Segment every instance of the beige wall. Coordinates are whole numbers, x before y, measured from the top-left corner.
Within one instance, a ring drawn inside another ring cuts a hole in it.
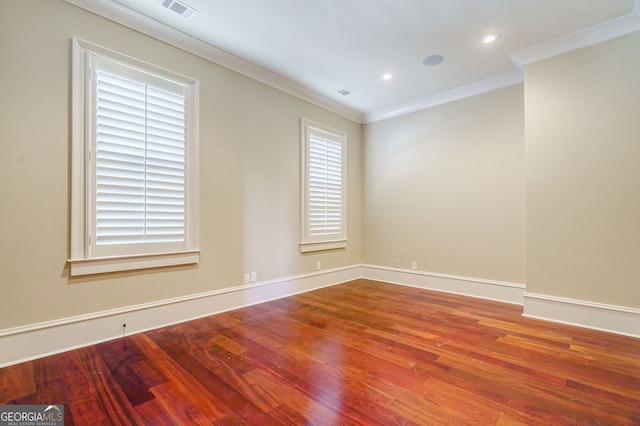
[[[2,87],[0,110],[0,329],[241,285],[244,272],[257,271],[259,281],[287,277],[314,271],[317,259],[328,269],[361,262],[361,194],[361,125],[323,109],[58,0],[0,1],[0,80]],[[70,93],[71,37],[79,37],[200,80],[200,237],[202,257],[198,267],[183,267],[69,279],[66,261],[69,255],[69,217]],[[298,251],[299,207],[299,120],[303,117],[345,131],[348,135],[348,249],[302,256]]]
[[[362,263],[391,266],[399,259],[401,268],[409,268],[412,260],[423,271],[527,284],[528,292],[640,308],[640,141],[640,33],[526,66],[525,83],[403,116],[362,126],[340,116],[58,0],[2,0],[0,10],[0,329],[35,323],[241,285],[244,272],[257,271],[260,281],[313,272],[319,259],[325,269]],[[73,35],[201,80],[200,176],[201,262],[197,267],[183,267],[70,279],[65,261],[69,254],[70,40]],[[303,117],[348,132],[348,250],[305,255],[298,253],[299,119]]]
[[[527,186],[527,291],[535,293],[630,307],[640,309],[640,32],[526,66],[525,71]]]
[[[364,155],[364,224],[363,261],[370,264],[394,266],[395,259],[400,259],[400,268],[411,268],[411,261],[417,261],[419,270],[431,272],[521,283],[525,282],[524,249],[524,136],[523,85],[510,87],[450,103],[400,117],[366,125]]]

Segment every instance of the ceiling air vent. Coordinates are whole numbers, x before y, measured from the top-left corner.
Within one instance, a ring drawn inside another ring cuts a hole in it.
[[[343,96],[348,97],[353,95],[353,93],[348,90],[344,89],[340,89],[342,90],[338,90],[337,94],[338,93]]]
[[[186,19],[191,19],[197,12],[196,10],[187,5],[180,1],[176,0],[162,0],[160,3],[161,6],[170,10],[180,15]]]

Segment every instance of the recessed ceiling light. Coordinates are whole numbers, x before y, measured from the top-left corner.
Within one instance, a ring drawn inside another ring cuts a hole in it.
[[[391,80],[393,78],[393,74],[389,73],[386,73],[382,75],[382,79],[387,80]]]
[[[445,57],[441,55],[433,55],[426,57],[422,62],[423,65],[428,66],[434,66],[438,65],[444,61]]]
[[[481,40],[482,43],[485,44],[490,44],[496,41],[500,38],[500,35],[501,34],[493,32],[495,33],[489,33],[485,34]]]

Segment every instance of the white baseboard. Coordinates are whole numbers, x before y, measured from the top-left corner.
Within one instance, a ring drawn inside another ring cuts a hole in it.
[[[522,316],[640,338],[640,309],[635,309],[530,293],[526,292],[524,284],[489,280],[370,265],[352,265],[345,267],[176,298],[40,323],[0,330],[0,368],[30,360],[122,337],[124,323],[126,335],[147,331],[243,307],[265,302],[361,278],[514,304],[525,305]]]
[[[138,333],[284,297],[361,278],[360,264],[313,273],[230,288],[193,295],[56,320],[8,329],[0,330],[0,368],[26,361],[122,337],[123,333],[123,324],[126,324],[125,335]]]
[[[525,288],[524,284],[505,282],[425,272],[421,271],[377,266],[373,265],[362,265],[362,278],[364,278],[396,284],[455,294],[498,301],[513,304],[522,305]]]
[[[543,320],[628,336],[640,339],[640,309],[628,308],[614,305],[610,305],[525,292],[524,297],[524,317]]]

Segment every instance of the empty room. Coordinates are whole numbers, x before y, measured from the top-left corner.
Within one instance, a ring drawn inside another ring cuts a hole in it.
[[[640,0],[468,0],[274,1],[166,0],[0,0],[0,424],[275,425],[640,424]]]

